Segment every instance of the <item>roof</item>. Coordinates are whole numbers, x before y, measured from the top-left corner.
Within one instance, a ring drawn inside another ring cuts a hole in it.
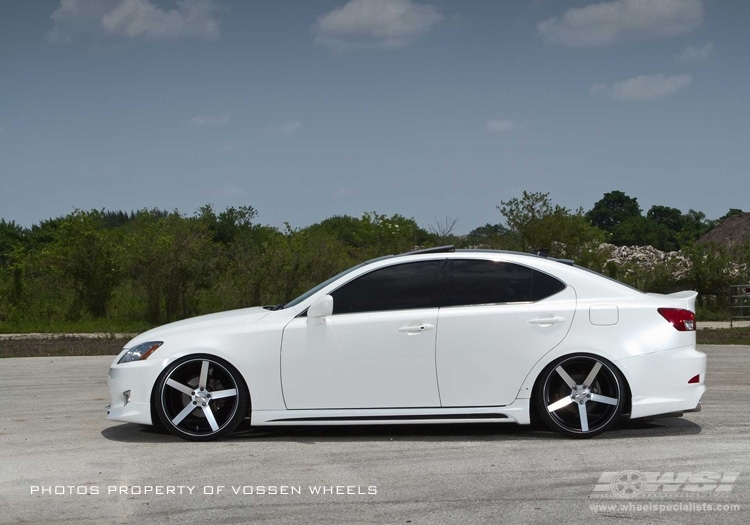
[[[545,259],[569,265],[576,265],[573,260],[548,257],[546,255],[542,255],[530,253],[505,250],[487,249],[478,249],[474,248],[470,249],[456,249],[454,245],[446,245],[437,247],[417,250],[398,254],[397,257],[427,254],[440,253],[493,253],[517,255]]]

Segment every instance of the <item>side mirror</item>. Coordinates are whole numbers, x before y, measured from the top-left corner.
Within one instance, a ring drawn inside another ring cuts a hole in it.
[[[333,313],[333,299],[331,295],[324,295],[314,301],[308,309],[306,317],[315,319],[327,317]]]

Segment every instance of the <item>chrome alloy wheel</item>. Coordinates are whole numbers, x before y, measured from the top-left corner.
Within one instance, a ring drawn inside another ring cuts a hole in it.
[[[192,356],[173,363],[161,377],[156,394],[157,412],[160,420],[170,432],[184,439],[195,441],[207,441],[219,438],[233,431],[244,418],[248,399],[244,384],[239,374],[231,365],[216,357]]]
[[[561,358],[545,369],[537,394],[537,408],[542,418],[549,428],[567,436],[585,438],[594,436],[606,430],[615,424],[623,409],[625,402],[624,396],[625,390],[623,377],[616,368],[604,359],[589,355],[578,355]]]

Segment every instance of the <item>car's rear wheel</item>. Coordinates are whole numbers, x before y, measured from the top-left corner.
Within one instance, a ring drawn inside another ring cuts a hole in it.
[[[242,378],[237,370],[224,360],[213,356],[189,356],[173,362],[161,376],[155,392],[155,400],[158,417],[161,422],[172,434],[190,441],[208,441],[220,438],[234,431],[245,417],[249,397]]]
[[[549,428],[569,437],[584,438],[593,437],[612,427],[622,413],[626,400],[625,382],[619,370],[607,360],[597,356],[581,354],[561,358],[550,364],[542,373],[536,389],[536,403],[538,414]]]

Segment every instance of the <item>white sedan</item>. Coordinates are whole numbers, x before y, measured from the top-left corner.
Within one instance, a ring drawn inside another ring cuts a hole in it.
[[[178,437],[203,442],[227,435],[248,418],[251,426],[484,422],[528,424],[537,416],[551,429],[571,437],[592,437],[610,428],[622,417],[636,418],[698,410],[705,387],[706,355],[696,350],[695,291],[649,295],[568,262],[527,254],[442,247],[372,260],[341,273],[286,304],[273,307],[256,307],[197,317],[156,328],[133,338],[116,358],[109,371],[109,419],[150,425],[161,424]]]

